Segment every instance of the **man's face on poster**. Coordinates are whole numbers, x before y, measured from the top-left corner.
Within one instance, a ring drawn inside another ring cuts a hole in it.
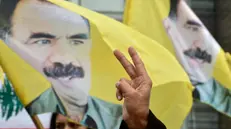
[[[211,42],[209,42],[210,39],[208,33],[201,22],[200,21],[197,17],[186,4],[184,0],[180,0],[177,6],[176,16],[173,12],[170,18],[164,20],[164,25],[167,31],[170,36],[176,50],[176,54],[181,63],[184,67],[184,68],[189,75],[191,80],[195,80],[200,82],[204,82],[208,80],[211,76],[211,69],[212,58],[211,51],[212,50],[208,49]]]
[[[90,66],[90,58],[91,42],[89,38],[89,27],[85,19],[79,15],[76,14],[47,2],[42,2],[38,0],[21,0],[18,4],[15,10],[11,20],[12,24],[11,33],[9,44],[10,47],[28,63],[45,76],[46,76],[49,81],[51,81],[56,92],[62,96],[76,97],[80,100],[75,101],[81,105],[86,104],[87,100],[88,93],[90,88],[91,75]]]
[[[189,12],[189,8],[185,8],[187,7],[182,5],[184,5],[184,1],[180,1],[177,7],[177,15],[176,22],[178,30],[183,34],[184,38],[187,39],[187,43],[191,45],[191,46],[198,45],[203,44],[203,40],[201,36],[202,24],[200,23],[198,18],[190,11]],[[189,15],[190,13],[191,15]],[[188,17],[190,16],[190,18]]]
[[[182,35],[185,41],[188,44],[186,49],[184,50],[184,54],[190,59],[191,63],[191,64],[195,64],[192,66],[200,67],[200,64],[208,63],[209,64],[211,63],[212,59],[211,55],[207,52],[207,45],[208,45],[204,38],[205,37],[204,33],[205,34],[203,26],[199,19],[191,11],[185,6],[183,6],[183,2],[180,2],[178,6],[177,13],[177,20],[176,22],[178,29]],[[190,15],[190,19],[189,17]]]

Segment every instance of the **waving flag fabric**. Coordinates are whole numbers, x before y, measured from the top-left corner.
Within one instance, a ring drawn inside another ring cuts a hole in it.
[[[4,82],[5,74],[2,69],[0,65],[0,90],[3,86]]]
[[[157,42],[138,32],[112,19],[69,2],[54,0],[45,1],[37,0],[13,0],[14,2],[7,0],[2,0],[0,6],[0,10],[2,34],[2,40],[0,44],[0,64],[13,86],[22,103],[29,113],[31,115],[49,112],[57,112],[69,116],[78,122],[91,128],[110,129],[118,129],[121,123],[122,117],[122,105],[116,100],[114,84],[122,77],[128,77],[123,69],[113,55],[113,49],[120,49],[128,58],[127,48],[132,45],[140,54],[154,83],[153,86],[151,102],[151,110],[169,127],[174,126],[182,122],[182,119],[190,110],[192,103],[192,96],[191,98],[192,87],[186,73],[171,53]],[[172,121],[176,116],[181,120]]]
[[[0,68],[0,75],[2,88],[0,88],[0,129],[36,129],[36,128],[31,118],[24,108],[19,99],[15,93],[14,90],[9,81],[6,77],[1,67]],[[41,120],[41,124],[42,123],[44,128],[47,129],[49,128],[51,115],[50,113],[46,113],[46,114],[39,115],[39,119]]]
[[[231,86],[231,76],[230,65],[227,61],[229,58],[228,53],[226,57],[221,48],[200,20],[189,7],[184,0],[148,0],[144,1],[140,0],[126,0],[126,7],[124,17],[124,23],[156,41],[171,52],[181,64],[184,68],[190,78],[192,83],[196,88],[193,93],[195,99],[199,99],[200,101],[210,105],[217,110],[231,117],[231,108],[229,108],[231,104],[231,96],[230,92]]]

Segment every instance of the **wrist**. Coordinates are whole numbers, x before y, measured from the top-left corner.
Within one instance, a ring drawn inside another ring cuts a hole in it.
[[[149,110],[146,112],[144,112],[140,115],[135,115],[131,116],[126,120],[125,121],[127,124],[129,128],[130,129],[146,129],[148,124],[148,120]]]
[[[129,129],[146,129],[148,124],[148,120],[146,119],[131,119],[128,121],[126,121],[127,125],[128,125]]]

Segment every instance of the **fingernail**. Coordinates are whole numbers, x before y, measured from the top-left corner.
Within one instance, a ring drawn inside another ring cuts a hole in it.
[[[117,89],[120,84],[118,81],[116,84]]]
[[[121,96],[117,96],[117,99],[120,100],[122,99]]]
[[[130,45],[129,50],[134,49],[134,48],[135,47],[131,46]]]

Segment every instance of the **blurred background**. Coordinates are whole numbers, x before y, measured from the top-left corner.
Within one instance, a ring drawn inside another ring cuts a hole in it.
[[[207,27],[211,33],[216,39],[225,51],[231,52],[231,45],[228,44],[231,42],[231,0],[186,0],[190,6],[197,15]],[[204,104],[195,101],[192,109],[182,128],[183,129],[227,129],[231,128],[231,119],[224,115],[217,112],[210,107]],[[67,0],[75,3],[85,7],[103,14],[113,18],[119,21],[122,21],[125,2],[125,0]]]

